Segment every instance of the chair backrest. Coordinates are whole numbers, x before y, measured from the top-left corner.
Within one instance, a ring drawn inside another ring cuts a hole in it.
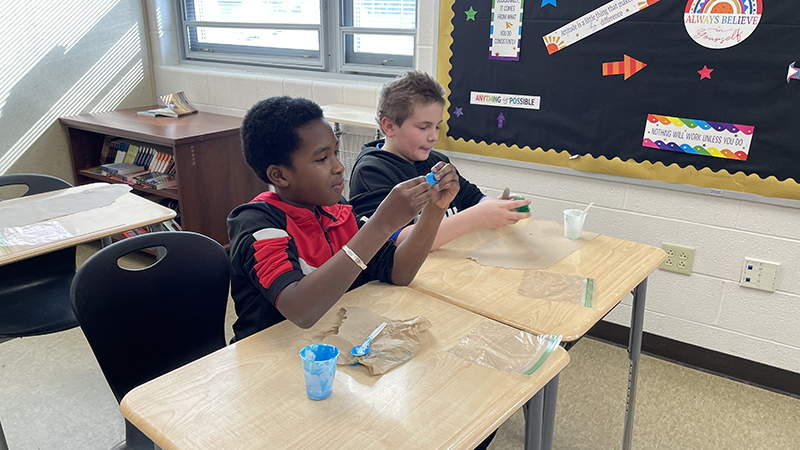
[[[59,178],[53,176],[38,174],[8,174],[6,175],[0,175],[0,187],[16,185],[24,185],[28,186],[28,191],[21,196],[33,195],[46,192],[68,188],[73,186],[71,184]]]
[[[61,331],[78,326],[70,305],[68,295],[70,284],[75,273],[76,247],[70,247],[6,265],[0,267],[0,312],[0,339],[38,335]],[[70,183],[52,176],[37,174],[9,174],[0,176],[0,187],[20,185],[28,185],[28,190],[22,197],[72,187]]]
[[[229,286],[229,263],[225,250],[211,238],[193,232],[156,232],[124,239],[102,249],[90,257],[79,269],[72,283],[70,295],[76,317],[116,398],[119,402],[129,390],[135,387],[225,346],[224,326]],[[146,269],[119,268],[118,259],[131,252],[159,246],[166,248],[166,254]]]

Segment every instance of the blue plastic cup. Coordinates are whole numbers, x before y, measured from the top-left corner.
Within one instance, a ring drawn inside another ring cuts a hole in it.
[[[337,347],[325,344],[312,344],[303,348],[299,353],[302,359],[307,396],[314,400],[323,400],[331,396],[339,351]]]

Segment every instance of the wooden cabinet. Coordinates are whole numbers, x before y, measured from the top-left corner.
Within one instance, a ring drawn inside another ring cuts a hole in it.
[[[178,199],[182,229],[204,234],[227,246],[229,242],[227,234],[226,217],[233,208],[249,201],[259,193],[267,190],[267,185],[256,176],[243,159],[239,134],[242,118],[201,112],[178,118],[139,116],[136,112],[149,107],[65,117],[58,119],[67,129],[74,175],[77,184],[84,184],[98,180],[116,182],[104,176],[87,173],[82,170],[98,167],[104,139],[106,135],[170,149],[176,164],[178,183],[178,189],[153,190],[134,185],[134,189],[140,190],[163,197]]]

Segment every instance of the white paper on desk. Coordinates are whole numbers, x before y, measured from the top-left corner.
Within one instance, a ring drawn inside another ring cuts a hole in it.
[[[0,207],[0,229],[14,227],[18,227],[38,222],[110,205],[118,198],[132,190],[131,186],[124,184],[108,184],[102,183],[77,192],[72,192],[45,198],[31,202],[20,202],[4,207]]]

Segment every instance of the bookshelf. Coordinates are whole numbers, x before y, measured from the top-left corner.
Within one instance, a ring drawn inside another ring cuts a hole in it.
[[[177,118],[140,116],[137,112],[150,107],[64,117],[58,120],[66,127],[75,182],[79,185],[97,181],[120,182],[102,175],[92,174],[85,171],[100,166],[100,156],[105,136],[130,140],[169,149],[176,164],[178,188],[158,190],[132,185],[134,190],[178,201],[182,228],[209,236],[225,246],[229,244],[225,219],[233,208],[250,200],[268,188],[246,164],[242,155],[239,133],[242,118],[201,112]]]

